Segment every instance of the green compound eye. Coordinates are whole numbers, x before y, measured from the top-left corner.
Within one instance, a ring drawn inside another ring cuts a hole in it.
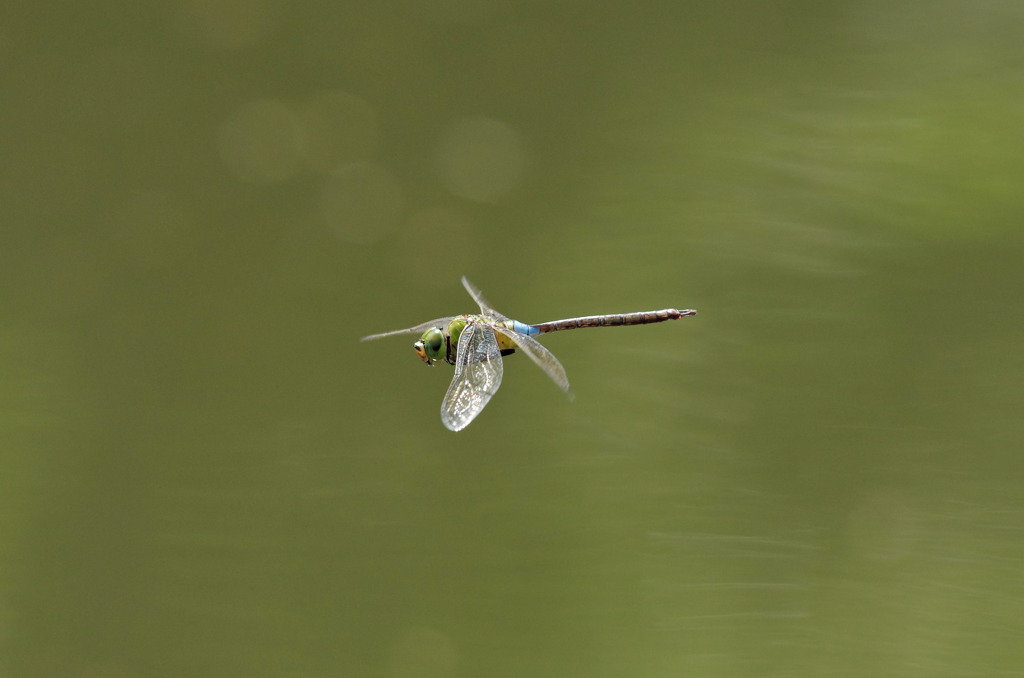
[[[414,343],[414,349],[419,357],[429,365],[439,359],[445,342],[443,332],[437,328],[433,328],[428,330],[422,335],[421,339]]]

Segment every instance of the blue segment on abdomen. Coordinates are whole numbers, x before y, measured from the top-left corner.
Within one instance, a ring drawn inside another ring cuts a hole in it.
[[[516,320],[512,320],[512,328],[515,332],[531,336],[536,336],[540,331],[536,328]]]

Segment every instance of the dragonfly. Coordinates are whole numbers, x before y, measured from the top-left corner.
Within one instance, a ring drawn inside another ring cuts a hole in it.
[[[563,330],[648,324],[694,316],[698,311],[673,309],[578,317],[535,324],[527,324],[501,314],[484,298],[480,290],[464,276],[461,283],[480,308],[480,314],[449,316],[428,321],[412,327],[370,335],[360,339],[366,341],[406,334],[422,334],[412,346],[420,359],[431,367],[441,359],[455,367],[454,376],[441,405],[441,421],[450,431],[460,431],[470,424],[486,406],[501,384],[503,373],[502,358],[519,350],[540,367],[565,393],[571,397],[569,382],[564,368],[554,355],[535,338],[540,335]]]

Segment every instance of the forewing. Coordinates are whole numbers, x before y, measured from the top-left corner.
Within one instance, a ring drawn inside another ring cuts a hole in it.
[[[564,368],[554,355],[538,341],[530,336],[502,328],[494,328],[511,341],[515,346],[532,360],[564,391],[569,394],[569,382]]]
[[[413,327],[385,332],[362,337],[360,341],[365,341],[378,339],[386,337],[404,334],[421,334],[427,330],[433,328],[442,328],[448,325],[455,316],[450,317],[441,318],[425,322]]]
[[[499,387],[502,379],[503,369],[500,351],[492,329],[476,323],[469,323],[459,336],[454,377],[441,405],[441,419],[446,428],[453,431],[462,430],[482,411]]]
[[[496,311],[483,296],[480,290],[463,275],[462,282],[466,290],[478,305],[484,315],[491,316],[499,320],[510,320],[506,316]]]

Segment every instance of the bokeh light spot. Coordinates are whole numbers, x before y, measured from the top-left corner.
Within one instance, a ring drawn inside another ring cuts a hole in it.
[[[323,185],[320,198],[320,212],[324,221],[333,232],[344,240],[356,243],[367,243],[377,241],[393,229],[402,213],[404,206],[403,190],[399,180],[383,167],[374,163],[365,162],[346,165],[334,171]]]
[[[183,25],[186,32],[198,41],[210,47],[229,50],[236,49],[256,43],[277,23],[281,8],[279,0],[183,0],[180,11]]]
[[[865,496],[852,511],[849,518],[848,536],[851,546],[859,557],[875,560],[892,560],[905,558],[913,552],[919,527],[913,505],[904,497],[896,493],[880,490]]]
[[[490,202],[505,196],[517,187],[522,178],[526,159],[522,140],[507,124],[489,118],[475,117],[462,119],[451,125],[441,140],[436,157],[436,166],[441,180],[453,194],[477,202]]]
[[[375,112],[367,102],[358,96],[340,90],[327,90],[317,94],[295,108],[302,135],[301,151],[306,164],[314,171],[326,173],[338,166],[371,159],[377,147],[378,127]]]
[[[440,632],[429,628],[415,627],[404,632],[392,646],[389,661],[390,675],[394,678],[445,678],[454,675],[457,662],[457,653],[450,640]]]
[[[295,116],[287,106],[280,102],[271,100],[258,100],[243,105],[221,126],[218,143],[221,158],[230,173],[240,181],[255,184],[267,184],[276,183],[290,178],[298,168],[301,139]]]

